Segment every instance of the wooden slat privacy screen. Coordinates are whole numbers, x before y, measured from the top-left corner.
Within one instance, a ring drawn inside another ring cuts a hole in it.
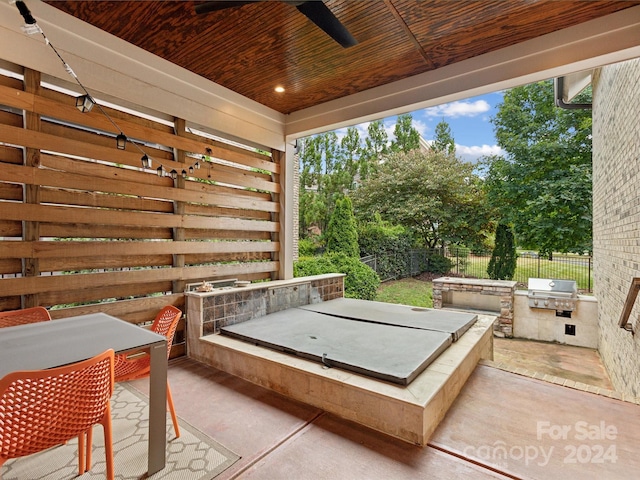
[[[42,86],[39,73],[27,69],[21,79],[0,75],[0,311],[36,305],[50,306],[53,318],[102,310],[136,323],[149,320],[162,305],[169,303],[182,307],[185,284],[208,279],[233,278],[255,280],[275,278],[278,271],[280,216],[280,152],[263,152],[228,144],[192,132],[180,118],[173,125],[103,106],[129,140],[126,151],[116,149],[115,128],[96,106],[90,113],[81,113],[75,106],[75,97]],[[181,172],[197,161],[202,165],[184,178],[159,177],[155,171],[158,165]],[[155,162],[147,171],[141,167],[142,153],[129,142],[135,141]]]

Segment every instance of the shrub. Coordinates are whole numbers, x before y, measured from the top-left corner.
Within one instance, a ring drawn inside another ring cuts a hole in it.
[[[502,280],[510,280],[513,278],[517,264],[517,257],[516,250],[512,228],[503,224],[499,224],[496,229],[495,246],[487,268],[487,273],[491,279]]]
[[[324,256],[318,256],[314,257],[301,257],[298,261],[294,262],[294,277],[298,277],[318,275],[329,273],[337,273],[338,271],[330,259]]]
[[[380,284],[380,280],[377,274],[369,267],[361,262],[356,258],[347,256],[343,253],[334,253],[319,257],[310,257],[302,258],[294,263],[294,276],[298,277],[331,273],[342,273],[346,274],[344,281],[345,293],[345,297],[367,300],[375,300],[377,291]]]
[[[342,253],[334,253],[327,255],[340,273],[346,274],[345,281],[345,297],[367,300],[375,300],[377,293],[377,289],[380,285],[380,279],[376,272],[356,258],[348,256]]]
[[[299,257],[313,257],[319,252],[321,247],[315,238],[300,238],[298,244],[298,251]]]
[[[410,233],[401,225],[391,225],[387,222],[382,221],[378,214],[373,221],[362,223],[358,226],[358,240],[361,256],[375,255],[377,259],[377,271],[381,279],[396,278],[402,276],[408,269],[408,258],[406,254],[413,247],[413,240]]]
[[[410,233],[401,225],[392,225],[387,222],[382,221],[378,214],[373,221],[365,222],[358,225],[358,240],[361,256],[380,254],[391,251],[405,252],[413,247],[413,240]]]
[[[449,273],[453,265],[452,261],[446,257],[440,254],[430,254],[428,258],[427,267],[427,271],[432,273],[443,274]]]
[[[349,196],[337,201],[326,231],[325,236],[326,252],[341,252],[352,257],[359,257],[358,237],[352,203]]]

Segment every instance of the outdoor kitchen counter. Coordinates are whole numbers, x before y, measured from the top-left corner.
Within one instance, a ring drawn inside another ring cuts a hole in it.
[[[530,299],[527,290],[520,290],[515,292],[514,299],[514,314],[513,333],[515,338],[543,341],[597,349],[599,344],[598,315],[598,299],[591,295],[578,294],[574,301],[575,305],[571,312],[559,312],[554,309],[537,308],[529,306]]]
[[[451,277],[441,277],[433,280],[433,308],[447,308],[467,310],[482,312],[494,312],[498,314],[494,327],[494,334],[503,337],[513,337],[513,300],[517,282],[513,281]]]

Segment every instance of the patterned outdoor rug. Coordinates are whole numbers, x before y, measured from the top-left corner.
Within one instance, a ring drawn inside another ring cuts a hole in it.
[[[238,460],[239,456],[219,444],[181,419],[179,419],[181,437],[176,439],[170,415],[167,419],[167,459],[166,468],[150,477],[146,477],[147,462],[148,414],[147,399],[125,384],[116,384],[112,401],[112,415],[114,450],[114,468],[116,480],[211,480]],[[96,426],[94,432],[92,466],[90,471],[78,477],[77,438],[63,446],[56,447],[40,453],[18,459],[8,461],[1,469],[0,473],[2,480],[57,480],[76,479],[81,480],[104,479],[106,470],[104,451],[104,438],[101,426]]]

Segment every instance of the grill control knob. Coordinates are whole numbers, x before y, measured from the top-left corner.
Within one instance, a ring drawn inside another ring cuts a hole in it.
[[[547,300],[545,300],[544,303],[545,306],[548,306],[549,305],[549,301]]]

